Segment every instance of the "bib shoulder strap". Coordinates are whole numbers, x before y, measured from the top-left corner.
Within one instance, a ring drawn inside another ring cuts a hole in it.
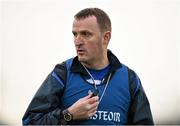
[[[55,72],[57,76],[61,79],[64,85],[66,85],[67,76],[67,72],[66,61],[65,61],[61,63],[56,65],[53,71],[54,72]]]

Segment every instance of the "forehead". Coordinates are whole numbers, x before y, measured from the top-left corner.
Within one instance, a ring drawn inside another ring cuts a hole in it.
[[[89,17],[81,19],[75,19],[73,23],[73,30],[98,30],[99,29],[97,21],[95,16],[89,16]]]

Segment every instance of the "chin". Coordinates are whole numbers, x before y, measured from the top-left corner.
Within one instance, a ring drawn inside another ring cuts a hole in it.
[[[81,62],[84,62],[86,60],[83,58],[78,56],[78,60]]]
[[[78,55],[78,60],[81,62],[87,62],[87,59],[85,57],[79,56]]]

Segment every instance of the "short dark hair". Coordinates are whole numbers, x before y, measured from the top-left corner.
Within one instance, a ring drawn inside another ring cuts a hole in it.
[[[101,31],[102,32],[107,31],[111,31],[111,21],[108,15],[102,10],[98,8],[86,8],[82,10],[77,13],[74,17],[76,20],[84,19],[90,16],[95,16],[97,20],[97,22]]]

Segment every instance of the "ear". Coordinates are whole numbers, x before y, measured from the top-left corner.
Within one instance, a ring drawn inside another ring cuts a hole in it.
[[[109,42],[111,38],[111,31],[107,31],[105,32],[104,33],[104,44],[108,45]]]

